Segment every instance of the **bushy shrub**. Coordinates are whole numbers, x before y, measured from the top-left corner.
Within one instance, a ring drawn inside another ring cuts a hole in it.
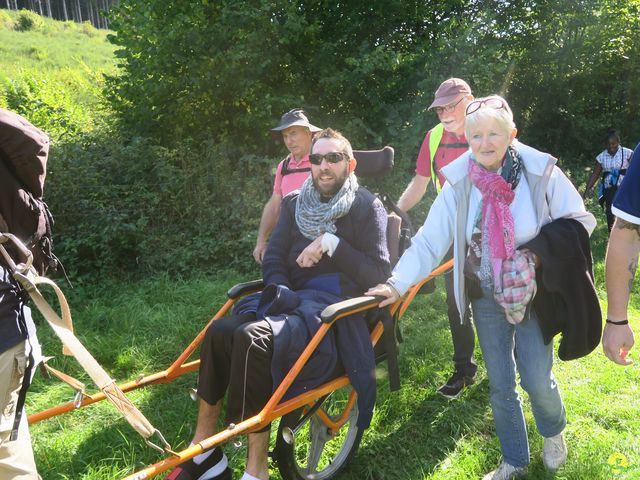
[[[28,55],[33,58],[37,60],[45,60],[48,56],[48,52],[45,50],[36,46],[33,46],[28,49]]]
[[[40,81],[32,77],[8,82],[5,94],[7,108],[26,117],[33,123],[44,130],[54,138],[60,138],[71,135],[75,135],[80,129],[80,124],[73,116],[73,112],[64,106],[64,96],[57,98],[56,92],[46,88],[47,82],[44,80]]]
[[[251,253],[253,249],[261,209],[269,195],[271,179],[269,173],[276,160],[258,157],[237,157],[230,146],[211,142],[186,142],[171,149],[155,145],[147,139],[138,138],[125,142],[115,134],[103,132],[85,136],[82,140],[56,145],[52,149],[45,197],[56,219],[55,234],[56,251],[72,276],[85,275],[93,276],[124,271],[144,273],[161,271],[186,273],[190,271],[206,272],[223,267],[257,272]]]
[[[15,21],[15,29],[19,31],[38,31],[43,29],[44,25],[44,20],[41,16],[36,13],[32,11],[22,9],[18,14]]]
[[[81,33],[90,37],[96,37],[100,35],[100,33],[98,29],[93,26],[91,22],[87,21],[84,21],[80,26],[80,31]]]
[[[24,116],[37,126],[45,131],[55,140],[70,140],[81,132],[92,129],[94,124],[93,113],[84,105],[78,103],[78,90],[87,90],[85,82],[70,73],[63,78],[55,80],[46,76],[39,76],[37,72],[25,71],[21,77],[6,81],[3,90],[6,107]],[[35,49],[34,54],[37,55],[41,53],[39,49]]]
[[[75,21],[71,20],[66,20],[68,21],[58,22],[58,24],[61,30],[66,31],[76,31],[78,27],[78,25]]]
[[[4,10],[0,10],[0,29],[5,29],[9,30],[14,28],[14,23],[12,18],[9,14],[9,13]]]

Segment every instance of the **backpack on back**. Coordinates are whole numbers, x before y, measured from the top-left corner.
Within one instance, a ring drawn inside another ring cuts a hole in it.
[[[43,193],[49,147],[49,139],[46,134],[19,115],[4,109],[0,109],[0,228],[7,228],[9,232],[15,235],[32,251],[34,259],[33,264],[39,274],[44,274],[48,268],[56,268],[58,263],[52,251],[52,233],[53,219],[43,199]]]

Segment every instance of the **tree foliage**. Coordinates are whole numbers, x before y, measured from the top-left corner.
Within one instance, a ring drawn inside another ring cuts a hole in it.
[[[49,189],[47,198],[63,230],[57,229],[60,240],[57,244],[58,256],[64,261],[69,260],[67,267],[73,278],[97,273],[158,272],[185,273],[192,270],[211,271],[222,265],[238,269],[248,265],[243,252],[251,252],[255,239],[255,221],[253,213],[260,209],[259,198],[253,192],[263,190],[269,178],[254,174],[265,162],[255,158],[244,157],[240,166],[231,164],[238,160],[221,146],[211,143],[183,142],[178,149],[158,146],[148,140],[139,138],[126,143],[116,133],[103,131],[88,135],[81,141],[58,146],[52,154],[55,158],[48,175]],[[203,161],[195,165],[191,159],[202,156]]]
[[[595,147],[588,139],[614,125],[629,137],[640,133],[630,122],[637,113],[638,36],[634,34],[640,26],[638,1],[620,2],[605,0],[483,0],[415,1],[231,1],[167,2],[160,0],[128,0],[115,11],[113,40],[119,47],[124,74],[111,82],[110,97],[127,130],[168,141],[203,135],[227,139],[252,152],[273,150],[264,132],[279,114],[294,105],[303,105],[319,123],[338,126],[362,143],[397,142],[416,137],[434,121],[424,111],[436,85],[450,74],[467,78],[480,94],[500,91],[508,94],[526,136],[559,154],[592,153]]]
[[[412,102],[425,78],[425,69],[464,13],[465,1],[452,1],[447,3],[387,1],[315,2],[274,2],[265,0],[206,2],[166,2],[159,0],[122,2],[112,25],[118,33],[112,39],[119,47],[125,74],[112,81],[111,98],[127,129],[133,128],[138,133],[171,140],[203,135],[229,139],[239,148],[254,152],[273,149],[264,132],[280,114],[295,105],[303,105],[319,124],[333,124],[364,140],[379,142],[394,138],[411,112]],[[429,89],[443,73],[433,71]]]
[[[94,134],[90,138],[58,146],[61,166],[50,179],[54,212],[60,213],[58,245],[73,259],[91,259],[91,268],[143,267],[144,271],[162,268],[179,271],[223,264],[255,268],[250,254],[262,207],[269,195],[273,169],[284,148],[267,133],[284,111],[299,106],[306,108],[315,125],[339,128],[360,150],[390,144],[396,148],[396,170],[390,178],[376,185],[396,198],[412,176],[417,151],[426,131],[437,122],[434,113],[426,111],[435,89],[446,77],[457,76],[468,80],[477,96],[498,92],[509,99],[523,141],[556,155],[577,184],[584,180],[584,170],[603,147],[601,138],[609,128],[618,128],[627,147],[639,140],[638,105],[640,66],[640,1],[588,0],[352,0],[348,2],[287,0],[123,0],[112,12],[111,24],[120,66],[119,74],[108,78],[105,92],[117,129]],[[420,222],[429,202],[424,202],[413,214]],[[73,188],[78,179],[91,185],[84,190]]]

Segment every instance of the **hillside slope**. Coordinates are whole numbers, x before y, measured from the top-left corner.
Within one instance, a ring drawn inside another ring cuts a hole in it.
[[[107,40],[108,31],[97,29],[87,23],[62,22],[41,17],[33,12],[22,11],[18,12],[0,9],[0,105],[28,114],[32,121],[38,122],[38,108],[47,110],[60,109],[77,115],[76,121],[87,130],[94,124],[95,109],[100,104],[104,74],[115,75],[117,70],[113,46]]]

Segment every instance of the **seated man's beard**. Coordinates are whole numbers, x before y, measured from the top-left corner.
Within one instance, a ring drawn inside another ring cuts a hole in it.
[[[321,185],[319,181],[316,177],[312,177],[313,182],[315,189],[319,192],[322,197],[329,198],[333,197],[342,187],[347,179],[348,173],[347,171],[336,174],[334,172],[334,180],[332,186],[325,185]]]

